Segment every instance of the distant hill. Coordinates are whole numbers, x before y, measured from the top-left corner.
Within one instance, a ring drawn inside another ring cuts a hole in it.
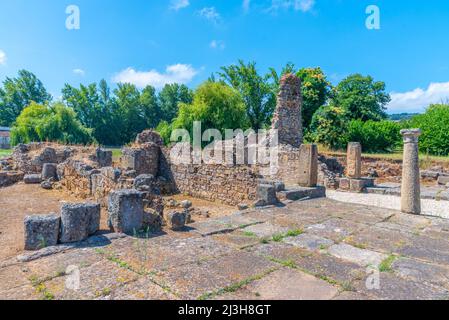
[[[418,113],[401,113],[399,114],[394,114],[388,115],[389,119],[393,121],[397,121],[406,120],[412,118],[414,116],[420,114]]]

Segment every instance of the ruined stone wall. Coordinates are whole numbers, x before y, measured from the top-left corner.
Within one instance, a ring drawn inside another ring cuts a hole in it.
[[[175,165],[171,164],[171,171],[175,186],[179,192],[190,196],[212,201],[218,201],[225,204],[234,205],[245,202],[250,203],[255,201],[257,181],[261,177],[256,169],[245,165],[235,166],[230,166],[211,164],[193,165]]]

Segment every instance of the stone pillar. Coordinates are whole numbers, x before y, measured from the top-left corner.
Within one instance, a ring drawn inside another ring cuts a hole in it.
[[[421,214],[420,184],[419,159],[418,137],[422,134],[420,129],[406,129],[401,131],[401,136],[402,134],[404,142],[403,165],[401,195],[401,211],[405,213],[416,214]]]
[[[302,144],[302,121],[301,110],[302,106],[301,81],[298,77],[289,73],[283,76],[280,81],[280,87],[277,99],[277,105],[273,116],[272,125],[272,129],[277,129],[278,131],[279,144],[290,145],[297,148]]]
[[[298,184],[303,187],[316,187],[318,178],[318,150],[317,145],[313,144],[304,144],[300,146],[299,163],[300,168],[298,178]]]
[[[347,177],[355,179],[360,179],[361,177],[361,156],[362,148],[360,143],[356,142],[351,142],[348,144],[347,153]]]

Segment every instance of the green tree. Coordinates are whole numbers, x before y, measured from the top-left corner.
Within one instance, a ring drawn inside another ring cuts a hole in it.
[[[160,110],[159,112],[157,121],[154,122],[155,126],[162,120],[170,122],[178,115],[179,107],[180,103],[190,104],[193,99],[193,93],[186,85],[174,83],[165,85],[158,95],[159,105]]]
[[[244,101],[238,92],[224,83],[207,81],[198,87],[195,92],[192,104],[181,104],[178,117],[174,119],[172,126],[175,129],[187,129],[192,135],[193,121],[201,121],[202,129],[204,131],[208,129],[218,129],[223,134],[226,129],[244,129],[248,128],[249,123],[246,117]],[[166,130],[166,125],[161,128]]]
[[[307,130],[310,129],[310,125],[313,115],[321,106],[325,105],[330,95],[332,87],[326,76],[320,67],[312,68],[303,68],[297,71],[293,63],[287,63],[283,68],[280,74],[273,68],[270,69],[271,78],[273,79],[273,83],[274,91],[277,93],[279,89],[279,83],[282,76],[287,73],[292,73],[298,76],[301,80],[301,90],[303,99],[302,112],[303,128]]]
[[[301,79],[302,85],[302,91],[303,101],[302,110],[303,128],[309,129],[314,113],[322,106],[326,104],[331,90],[331,85],[321,68],[317,67],[318,68],[305,68],[301,69],[297,72],[297,76]]]
[[[17,78],[6,78],[3,83],[3,87],[0,88],[0,126],[11,126],[22,111],[27,106],[32,102],[40,103],[44,104],[51,101],[52,99],[51,95],[47,93],[46,89],[40,80],[31,72],[24,70],[20,70]]]
[[[58,142],[66,144],[87,144],[94,141],[91,134],[91,130],[83,126],[77,118],[76,114],[72,109],[67,107],[60,103],[57,103],[51,106],[46,106],[32,102],[29,106],[24,109],[17,119],[11,131],[11,142],[14,146],[19,143],[25,143],[41,141],[49,141]]]
[[[223,81],[238,91],[243,98],[247,115],[252,128],[256,130],[270,125],[272,115],[276,105],[276,94],[273,90],[273,85],[270,83],[271,75],[269,74],[262,76],[257,71],[255,62],[250,62],[246,65],[241,59],[238,64],[220,68],[223,71],[218,73],[222,81]]]
[[[379,121],[373,121],[371,120],[364,122],[360,120],[353,120],[349,123],[348,132],[348,141],[360,142],[364,151],[367,152],[392,152],[397,148],[401,146],[401,137],[400,132],[401,126],[399,123],[387,120]]]
[[[114,98],[110,94],[110,90],[105,80],[101,80],[98,86],[94,83],[87,86],[81,85],[78,89],[66,84],[62,91],[62,98],[66,105],[73,109],[76,113],[78,118],[84,126],[93,129],[93,135],[100,144],[109,145],[114,145],[122,143],[117,128],[117,120],[116,113],[117,105]]]
[[[311,131],[307,134],[306,139],[319,143],[321,143],[333,149],[339,149],[344,147],[347,142],[347,129],[348,121],[345,110],[339,107],[332,105],[327,106],[323,106],[318,109],[313,116],[311,124]]]
[[[363,121],[373,120],[378,121],[388,118],[385,112],[386,106],[391,100],[390,96],[385,91],[385,83],[376,81],[370,76],[363,76],[359,74],[355,74],[349,76],[340,82],[335,89],[333,100],[334,105],[336,105],[344,109],[349,119],[359,119]]]
[[[422,130],[422,134],[419,140],[420,150],[421,152],[435,155],[448,156],[449,154],[449,105],[445,104],[437,104],[429,106],[424,114],[418,115],[407,121],[403,125],[403,127],[412,128],[419,128]]]

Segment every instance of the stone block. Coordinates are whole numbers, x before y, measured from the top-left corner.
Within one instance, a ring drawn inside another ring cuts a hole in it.
[[[358,193],[363,192],[369,187],[373,187],[374,185],[374,179],[367,178],[365,179],[349,179],[350,181],[350,188],[349,188],[351,192],[356,192]]]
[[[100,222],[100,205],[95,203],[65,203],[61,209],[61,220],[60,243],[68,243],[82,241],[86,239],[91,235],[98,231]]]
[[[159,167],[160,147],[153,143],[147,143],[138,148],[126,148],[122,149],[123,155],[121,158],[121,164],[124,169],[129,170],[136,170],[137,175],[144,174],[150,174],[156,176],[158,172]]]
[[[171,211],[167,216],[167,220],[169,227],[173,230],[178,230],[182,229],[185,225],[187,221],[187,212],[183,211],[184,212],[176,211]]]
[[[120,233],[132,234],[138,231],[142,228],[143,224],[144,209],[143,204],[143,193],[132,189],[125,189],[113,192],[109,195],[108,208],[108,224],[111,230]]]
[[[278,200],[276,196],[276,191],[274,186],[270,184],[259,184],[257,187],[257,206],[263,206],[275,204],[279,201]]]
[[[318,177],[318,150],[317,145],[313,144],[302,144],[299,150],[299,165],[298,184],[303,187],[314,187],[317,185]]]
[[[26,174],[23,179],[26,184],[40,184],[42,180],[41,175],[39,174]]]
[[[356,142],[351,142],[348,144],[347,155],[347,176],[351,178],[358,179],[361,177],[361,156],[362,148],[360,143]]]
[[[112,158],[113,154],[112,151],[108,150],[103,150],[105,149],[98,148],[96,151],[96,158],[98,163],[100,167],[108,167],[112,166]]]
[[[445,185],[449,184],[449,176],[439,176],[438,179],[438,184],[441,185]]]
[[[307,198],[311,199],[316,198],[326,197],[326,189],[322,186],[319,186],[311,188],[303,187],[290,188],[286,190],[279,193],[279,197],[282,199],[291,200],[291,201],[295,201]]]
[[[48,215],[40,215],[26,216],[24,220],[24,232],[25,243],[24,250],[38,250],[49,246],[53,246],[57,244],[60,225],[60,218],[55,214],[50,214]]]
[[[41,177],[42,180],[55,179],[57,179],[57,164],[53,163],[47,163],[43,165],[43,167]]]
[[[143,186],[147,186],[151,187],[155,182],[156,180],[154,176],[150,174],[141,174],[135,178],[134,184],[134,188],[138,189]]]
[[[346,178],[340,178],[339,181],[339,189],[342,190],[348,191],[350,188],[350,179]]]

